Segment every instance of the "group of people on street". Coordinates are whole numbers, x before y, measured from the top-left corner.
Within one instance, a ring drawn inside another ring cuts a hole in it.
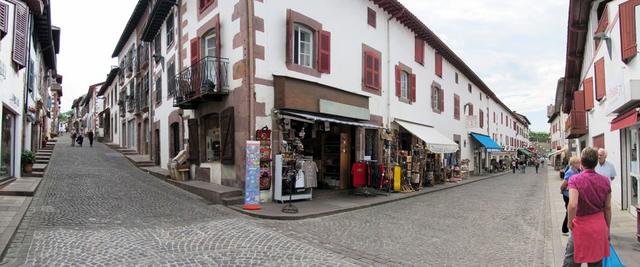
[[[525,159],[513,159],[511,163],[512,172],[515,173],[517,169],[521,171],[521,173],[526,173],[526,170],[527,164],[529,164],[535,167],[535,171],[537,175],[538,172],[542,161],[534,158],[534,159],[529,160],[529,162]]]
[[[73,130],[70,136],[71,138],[71,146],[75,146],[76,142],[80,147],[82,147],[84,139],[84,135],[82,130],[77,131]],[[92,147],[93,146],[94,134],[93,132],[89,130],[86,134],[87,138],[89,139],[90,147]]]
[[[580,157],[576,156],[570,158],[569,163],[564,172],[564,180],[560,188],[566,208],[566,212],[562,227],[562,233],[569,236],[563,266],[579,266],[585,262],[590,266],[602,266],[602,260],[610,255],[609,240],[609,227],[611,223],[611,181],[615,178],[616,174],[614,166],[606,160],[607,152],[603,149],[585,148],[582,152]]]

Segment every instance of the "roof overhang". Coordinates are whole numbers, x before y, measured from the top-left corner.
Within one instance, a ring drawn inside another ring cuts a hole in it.
[[[133,12],[128,21],[112,54],[112,57],[117,57],[127,42],[129,38],[135,29],[143,15],[150,1],[148,0],[139,0],[135,7]]]
[[[112,68],[108,75],[106,80],[102,85],[97,94],[98,96],[102,96],[106,91],[107,88],[112,84],[120,69],[119,67],[115,67],[113,68]]]
[[[43,14],[45,5],[45,1],[44,3],[43,0],[25,0],[26,3],[31,11],[34,15],[39,16]]]
[[[562,111],[568,114],[572,108],[573,92],[577,90],[581,79],[582,66],[584,58],[585,46],[588,28],[589,16],[593,0],[570,0],[569,6],[566,55],[565,66],[565,78],[563,92],[564,95]]]
[[[43,11],[41,15],[35,16],[35,25],[37,32],[38,42],[40,43],[45,65],[51,69],[56,70],[56,53],[57,53],[51,21],[50,12],[50,5],[48,4],[43,7]],[[59,41],[59,27],[58,30],[58,43]],[[58,51],[59,49],[59,43],[58,46]]]
[[[150,42],[154,39],[165,20],[167,16],[172,9],[174,5],[176,5],[177,0],[158,0],[155,4],[148,18],[144,29],[142,35],[141,40],[143,41]]]

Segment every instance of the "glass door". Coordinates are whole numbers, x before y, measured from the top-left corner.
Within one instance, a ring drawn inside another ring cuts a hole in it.
[[[630,208],[635,207],[638,203],[638,182],[640,175],[639,164],[639,160],[638,139],[639,139],[638,134],[639,134],[638,129],[630,129],[629,143],[630,153],[630,167],[629,171],[630,175],[629,188],[629,200]]]
[[[2,132],[0,146],[0,179],[4,179],[13,176],[13,165],[14,151],[13,147],[14,133],[14,116],[7,110],[3,108],[2,121]]]

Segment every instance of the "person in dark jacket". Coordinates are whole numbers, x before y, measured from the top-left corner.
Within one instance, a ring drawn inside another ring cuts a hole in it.
[[[87,134],[88,140],[89,138],[90,146],[91,147],[92,147],[94,138],[94,133],[91,131],[90,130]]]
[[[83,136],[81,132],[80,134],[78,134],[77,138],[77,142],[81,148],[82,146],[84,137]]]

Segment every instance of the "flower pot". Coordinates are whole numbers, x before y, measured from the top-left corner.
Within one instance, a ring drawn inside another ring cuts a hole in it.
[[[23,166],[23,172],[26,173],[31,173],[32,171],[33,163],[25,163]]]

